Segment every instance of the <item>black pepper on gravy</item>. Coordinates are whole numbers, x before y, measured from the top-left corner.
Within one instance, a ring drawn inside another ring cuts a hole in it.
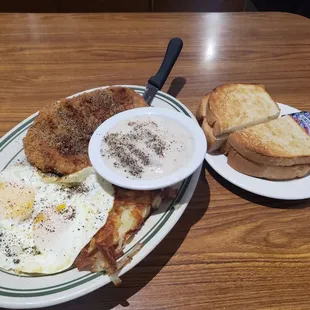
[[[137,178],[152,179],[156,179],[165,175],[170,174],[186,164],[190,160],[193,150],[193,140],[180,123],[174,120],[152,115],[153,116],[138,116],[129,120],[121,121],[115,126],[104,136],[101,147],[101,154],[109,167],[128,178],[137,179]]]

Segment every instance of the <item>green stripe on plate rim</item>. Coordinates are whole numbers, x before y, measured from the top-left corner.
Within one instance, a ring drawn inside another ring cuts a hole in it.
[[[167,209],[160,218],[146,234],[139,240],[129,249],[123,254],[125,255],[128,253],[134,248],[137,243],[142,243],[145,245],[144,241],[148,236],[150,234],[160,225],[162,224],[162,221],[166,215],[168,211],[174,207],[181,199],[183,195],[184,189],[186,190],[187,187],[191,178],[191,176],[190,176],[182,182],[177,195],[171,202],[168,208]],[[55,274],[45,275],[27,276],[21,275],[17,275],[13,273],[11,273],[1,268],[0,267],[0,272],[2,272],[16,277],[31,278],[35,278],[52,276],[56,275],[75,269],[75,267],[69,267],[71,268],[62,271]],[[9,163],[22,151],[21,149],[11,160]],[[48,289],[51,287],[46,287],[42,289]],[[30,289],[33,290],[43,290],[41,289]],[[76,281],[80,279],[81,278],[78,278],[73,281]],[[5,288],[0,286],[0,289]],[[57,285],[65,285],[63,284],[65,283]]]
[[[60,284],[49,287],[34,289],[15,289],[3,287],[0,287],[0,295],[12,297],[36,297],[58,293],[75,287],[97,278],[103,275],[103,273],[98,273],[94,274],[90,273],[79,278]],[[176,198],[172,201],[170,205],[158,221],[137,243],[143,243],[143,245],[147,244],[157,233],[173,214],[175,205],[180,202],[191,180],[191,176],[183,181]],[[37,117],[34,116],[13,132],[2,141],[0,143],[1,151],[13,141],[18,136],[30,127],[31,123]],[[156,96],[175,109],[182,112],[188,116],[190,116],[186,110],[176,101],[169,97],[162,94],[156,94]],[[130,87],[140,93],[145,89],[142,87]],[[7,164],[4,169],[15,159],[22,150],[20,150]],[[131,251],[134,246],[133,246],[125,252],[124,255]],[[5,273],[18,277],[19,276],[0,270]],[[179,109],[175,108],[174,103]],[[7,291],[2,291],[3,289]]]
[[[171,106],[173,107],[170,102],[172,102],[186,115],[190,117],[191,117],[190,115],[184,107],[182,107],[176,99],[167,95],[164,93],[157,93],[156,96],[157,97],[161,99],[167,103]],[[139,92],[139,93],[143,93],[145,89],[145,87],[129,87],[131,88]]]
[[[102,273],[98,273],[94,274],[90,273],[91,274],[85,275],[80,278],[72,280],[68,282],[62,284],[56,285],[50,287],[35,289],[13,289],[2,287],[0,289],[5,289],[6,291],[0,290],[0,295],[14,297],[35,297],[48,295],[58,293],[75,287],[97,278],[103,275]],[[168,220],[171,216],[173,214],[174,210],[173,206],[179,202],[182,198],[186,191],[188,184],[190,183],[191,177],[188,177],[183,183],[183,185],[174,201],[169,208],[165,213],[166,214],[163,220],[154,232],[149,236],[145,235],[144,238],[143,245],[146,245],[161,228]]]
[[[36,116],[34,116],[26,122],[21,126],[14,131],[1,141],[0,146],[0,153],[13,139],[20,134],[19,133],[20,130],[25,128],[26,125],[28,129],[29,128]]]
[[[0,295],[4,296],[15,297],[36,297],[54,294],[73,288],[102,276],[102,273],[98,273],[94,274],[90,273],[90,274],[82,276],[81,278],[75,279],[68,282],[53,286],[49,287],[42,288],[36,289],[13,289],[4,287],[0,287]],[[150,234],[146,234],[143,238],[146,239],[142,241],[143,245],[146,245],[157,233],[168,220],[174,212],[174,205],[178,203],[182,198],[186,191],[187,187],[190,184],[191,176],[184,181],[176,199],[174,201],[166,211],[163,220],[159,223],[157,228]]]
[[[0,152],[13,140],[20,134],[21,134],[20,130],[23,129],[25,130],[25,126],[29,127],[36,117],[36,115],[34,115],[34,116],[13,132],[8,136],[1,141],[0,144]],[[168,97],[168,96],[163,93],[160,93],[156,94],[156,97],[168,104],[175,109],[179,111],[181,110],[184,114],[190,117],[189,113],[173,98]],[[144,89],[143,87],[130,87],[133,89],[140,93],[140,94],[143,93]],[[170,103],[172,102],[180,109],[178,109]]]

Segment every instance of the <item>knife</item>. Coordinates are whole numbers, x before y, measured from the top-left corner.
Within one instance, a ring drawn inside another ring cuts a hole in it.
[[[177,38],[172,38],[169,42],[164,58],[160,67],[157,73],[149,79],[143,96],[144,99],[150,106],[157,92],[161,89],[170,73],[181,51],[183,46],[183,42],[180,38],[176,37]]]

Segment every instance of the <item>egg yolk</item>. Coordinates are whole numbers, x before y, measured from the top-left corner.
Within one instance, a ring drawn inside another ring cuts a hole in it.
[[[56,211],[59,213],[60,213],[66,209],[66,204],[62,203],[64,204],[61,204],[56,207]]]
[[[44,213],[39,213],[36,217],[34,221],[34,224],[38,224],[46,220],[47,219]]]
[[[0,219],[10,219],[15,220],[22,221],[30,217],[33,211],[33,207],[35,198],[35,193],[32,188],[28,187],[24,185],[11,182],[7,182],[3,183],[0,183]]]

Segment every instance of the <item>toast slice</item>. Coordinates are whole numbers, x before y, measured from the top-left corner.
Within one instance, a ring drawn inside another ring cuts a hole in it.
[[[280,111],[279,107],[272,99],[262,84],[225,84],[216,88],[210,93],[204,96],[201,101],[196,113],[197,120],[200,123],[208,141],[208,152],[212,152],[218,149],[223,149],[223,144],[227,139],[230,133],[279,117]]]
[[[203,131],[206,137],[207,141],[207,152],[212,152],[218,149],[220,149],[223,144],[227,141],[227,137],[223,137],[217,138],[214,136],[212,127],[209,125],[206,119],[207,118],[204,118],[201,125]]]
[[[208,123],[206,119],[206,115],[208,102],[210,95],[210,93],[204,96],[201,100],[200,104],[196,112],[196,117],[198,121],[201,125],[202,129],[203,130],[207,140],[207,150],[208,152],[212,152],[220,148],[222,144],[226,141],[227,137],[221,138],[216,138],[213,134],[213,130]]]
[[[271,120],[279,117],[280,111],[279,107],[273,100],[262,84],[225,84],[214,89],[209,96],[207,107],[206,116],[208,123],[213,129],[213,133],[216,138],[224,137],[233,132]]]
[[[210,94],[211,93],[207,94],[203,97],[202,98],[200,103],[196,112],[196,117],[199,123],[201,124],[206,116],[207,107]]]
[[[254,162],[246,158],[241,155],[231,146],[228,151],[228,164],[233,168],[241,173],[256,177],[261,178],[272,180],[288,180],[292,179],[301,178],[310,172],[310,164],[300,164],[289,166],[273,166]]]
[[[289,115],[282,116],[283,117],[236,132],[231,134],[228,139],[229,144],[243,157],[253,162],[274,166],[290,166],[304,164],[310,164],[310,135]]]

